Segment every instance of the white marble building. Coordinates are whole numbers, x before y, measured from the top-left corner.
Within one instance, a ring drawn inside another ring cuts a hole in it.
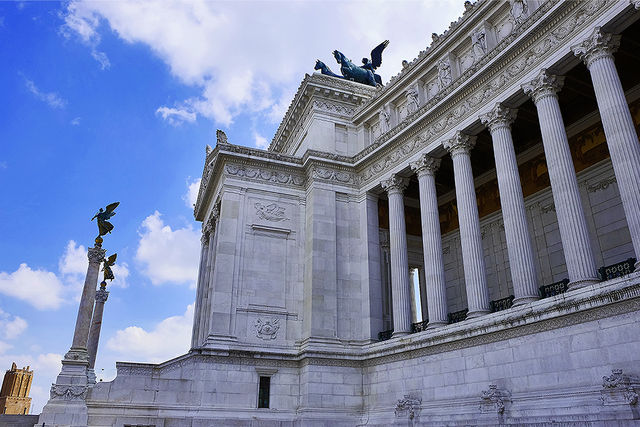
[[[116,380],[91,386],[78,396],[52,394],[50,409],[83,399],[89,426],[236,426],[475,425],[557,423],[632,425],[640,419],[640,313],[640,238],[640,40],[640,1],[621,0],[482,0],[466,6],[466,13],[382,89],[317,74],[306,76],[267,151],[231,144],[220,131],[216,147],[208,149],[195,214],[203,224],[202,247],[191,352],[161,364],[119,363]],[[42,414],[52,425],[79,424],[72,416],[52,416]]]

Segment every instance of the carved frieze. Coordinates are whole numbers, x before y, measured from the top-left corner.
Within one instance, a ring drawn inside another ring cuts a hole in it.
[[[85,400],[88,390],[88,386],[84,385],[67,385],[53,384],[50,390],[50,400],[63,400],[67,401],[78,400]]]
[[[232,164],[227,164],[224,168],[225,173],[231,176],[248,179],[278,184],[300,186],[304,184],[304,178],[300,175],[256,167]]]
[[[285,208],[273,203],[266,205],[259,202],[255,202],[254,206],[257,216],[260,218],[268,221],[277,222],[289,220],[285,215]]]

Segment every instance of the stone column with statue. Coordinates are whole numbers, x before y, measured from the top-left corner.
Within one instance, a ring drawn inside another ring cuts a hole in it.
[[[94,247],[88,249],[88,268],[80,301],[71,348],[62,359],[62,369],[50,391],[50,398],[39,417],[38,425],[88,426],[88,414],[86,402],[87,393],[91,384],[88,377],[90,364],[90,355],[88,349],[88,343],[96,296],[96,289],[101,262],[106,261],[104,274],[111,271],[109,260],[115,261],[114,255],[105,261],[105,252],[102,248],[103,236],[111,232],[114,227],[108,220],[115,214],[114,210],[120,203],[115,202],[102,209],[92,218],[97,220],[99,235],[95,239]]]

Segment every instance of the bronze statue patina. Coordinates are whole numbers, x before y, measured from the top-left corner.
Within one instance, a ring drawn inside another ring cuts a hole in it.
[[[114,280],[114,275],[111,267],[115,264],[117,256],[117,252],[107,258],[103,259],[103,282],[107,280]]]
[[[108,204],[105,209],[100,208],[98,212],[94,216],[91,220],[97,219],[97,222],[99,230],[99,237],[105,235],[113,230],[114,226],[108,221],[111,217],[115,215],[114,211],[119,204],[119,202]]]
[[[382,81],[381,76],[375,74],[375,70],[382,64],[382,52],[390,42],[386,40],[371,50],[371,61],[367,58],[362,58],[363,66],[357,66],[343,54],[336,49],[333,54],[337,62],[340,66],[342,77],[334,73],[320,60],[316,60],[315,70],[320,70],[322,74],[328,75],[334,77],[342,78],[373,86],[382,85]]]

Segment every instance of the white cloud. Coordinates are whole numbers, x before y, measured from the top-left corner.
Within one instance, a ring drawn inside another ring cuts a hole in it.
[[[53,92],[44,92],[39,89],[32,80],[30,80],[24,77],[25,83],[26,88],[37,98],[46,103],[53,108],[64,108],[67,102],[67,101],[60,97],[57,93]]]
[[[65,287],[58,277],[54,273],[44,270],[37,269],[33,270],[25,263],[21,263],[17,271],[10,273],[0,272],[0,293],[25,301],[40,310],[55,309],[59,308],[64,302]]]
[[[187,191],[182,197],[186,204],[188,208],[193,209],[194,206],[197,200],[198,193],[200,188],[201,178],[199,178],[190,183],[187,179]]]
[[[96,50],[101,40],[100,34],[96,30],[100,23],[100,19],[98,15],[89,10],[82,8],[76,3],[70,1],[65,12],[62,16],[64,23],[60,30],[61,34],[66,38],[70,38],[75,35],[90,49],[91,56],[99,63],[102,70],[108,69],[111,65],[107,55],[103,52]]]
[[[122,358],[144,362],[158,363],[187,352],[190,345],[191,332],[193,317],[194,304],[190,304],[184,314],[167,318],[161,321],[148,331],[138,326],[130,326],[122,330],[118,330],[115,335],[108,340],[106,345],[108,349],[117,353]]]
[[[18,316],[13,316],[8,313],[4,311],[0,307],[0,337],[7,339],[14,339],[22,333],[28,326],[25,320]]]
[[[81,117],[75,117],[75,118],[71,120],[70,124],[74,126],[76,126],[80,125]]]
[[[254,141],[256,147],[261,149],[265,149],[269,146],[269,142],[266,138],[254,131],[253,133]]]
[[[166,283],[187,284],[194,288],[199,263],[200,235],[190,226],[174,230],[168,225],[164,224],[160,213],[156,211],[153,215],[148,216],[142,223],[141,227],[139,244],[135,258],[142,264],[142,269],[154,285]]]
[[[77,245],[74,240],[70,240],[67,245],[65,252],[59,261],[59,271],[63,274],[80,274],[78,275],[86,274],[88,266],[87,249],[82,245]]]
[[[167,64],[173,74],[184,84],[200,88],[200,95],[163,108],[198,114],[227,126],[240,114],[248,112],[264,116],[267,120],[279,121],[303,75],[312,72],[316,57],[338,70],[331,53],[336,47],[357,62],[382,40],[390,39],[391,43],[384,53],[384,62],[379,71],[385,81],[401,70],[402,59],[411,60],[431,43],[431,31],[442,32],[463,12],[463,2],[459,0],[426,0],[419,2],[331,2],[331,8],[320,2],[211,2],[204,0],[184,2],[165,2],[157,0],[130,2],[100,2],[77,0],[69,3],[66,9],[64,31],[75,34],[89,46],[98,46],[100,25],[103,21],[122,39],[129,43],[142,43]],[[310,22],[320,23],[316,29]]]
[[[188,111],[184,109],[172,108],[162,106],[156,110],[156,115],[161,115],[163,119],[167,121],[170,124],[174,126],[180,125],[184,122],[188,122],[190,123],[196,121],[196,113]]]

